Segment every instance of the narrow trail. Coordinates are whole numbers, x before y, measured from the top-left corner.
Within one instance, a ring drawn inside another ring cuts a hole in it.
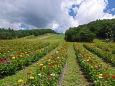
[[[60,86],[89,86],[89,84],[80,70],[79,64],[76,62],[76,57],[75,52],[73,47],[73,43],[68,43],[68,48],[69,54],[68,52],[67,66],[65,70],[64,76],[62,82]]]

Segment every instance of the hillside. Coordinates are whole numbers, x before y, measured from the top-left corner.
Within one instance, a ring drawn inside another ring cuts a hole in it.
[[[77,27],[71,28],[65,32],[65,40],[68,41],[84,42],[92,42],[94,38],[95,40],[95,38],[102,39],[108,41],[115,41],[115,19],[107,19],[105,20],[100,20],[94,21],[84,25],[81,25]]]

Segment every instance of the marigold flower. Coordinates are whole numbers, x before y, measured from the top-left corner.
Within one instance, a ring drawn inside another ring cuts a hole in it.
[[[22,83],[23,81],[21,78],[19,81],[18,79],[18,83]]]

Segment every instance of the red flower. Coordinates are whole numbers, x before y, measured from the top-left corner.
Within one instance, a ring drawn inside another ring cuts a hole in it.
[[[52,66],[50,63],[49,66]]]
[[[42,69],[42,67],[39,67],[39,69]]]
[[[29,72],[26,74],[30,75],[32,73]]]
[[[103,76],[106,78],[111,78],[108,76]]]
[[[1,61],[0,61],[1,64],[3,62]]]
[[[108,68],[105,68],[105,70],[108,70]]]
[[[111,77],[115,79],[115,75],[114,75]]]
[[[16,56],[19,57],[21,56]]]
[[[56,62],[53,63],[56,64]]]

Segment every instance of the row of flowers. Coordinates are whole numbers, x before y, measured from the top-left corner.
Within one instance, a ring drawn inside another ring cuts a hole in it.
[[[89,79],[93,80],[93,81],[95,85],[96,86],[114,86],[115,84],[115,71],[114,73],[115,69],[114,68],[104,62],[97,56],[93,54],[81,45],[76,43],[75,45],[74,43],[74,47],[76,51],[77,58],[80,63],[81,67],[85,68],[84,69],[84,73],[85,71],[88,75]]]
[[[41,63],[36,66],[36,73],[32,74],[29,70],[27,74],[28,75],[27,78],[27,80],[25,81],[21,79],[20,78],[17,82],[17,85],[16,86],[57,86],[59,83],[60,74],[61,74],[67,59],[67,50],[65,42],[63,45],[55,50],[54,53],[50,54],[47,55],[46,58],[41,59]],[[14,86],[16,85],[12,85]]]
[[[23,41],[25,42],[20,41],[16,41],[12,40],[14,41],[7,41],[4,43],[5,42],[0,43],[0,58],[1,56],[0,61],[3,59],[9,60],[13,58],[11,57],[16,57],[20,55],[23,56],[29,54],[33,51],[34,53],[34,51],[47,46],[50,44],[47,42],[35,42]]]
[[[102,50],[103,49],[98,48],[93,44],[84,44],[84,47],[96,54],[100,57],[107,61],[108,62],[112,63],[115,67],[115,57],[111,52]]]
[[[25,52],[23,53],[15,52],[17,53],[13,55],[16,55],[14,56],[9,59],[1,59],[0,66],[0,78],[3,78],[4,76],[14,74],[17,70],[22,69],[26,66],[30,65],[31,63],[38,60],[43,56],[53,49],[58,45],[58,43],[54,43],[53,45],[46,46],[45,44],[44,48],[41,49],[37,48],[39,49],[34,48],[31,50],[30,48],[29,52]]]
[[[115,54],[115,44],[111,43],[95,43],[95,45],[99,48],[100,48],[105,51],[112,52],[110,53]]]

